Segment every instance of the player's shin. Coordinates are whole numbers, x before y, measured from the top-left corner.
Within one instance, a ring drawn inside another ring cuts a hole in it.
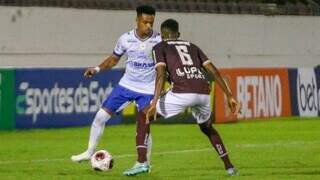
[[[92,123],[90,131],[90,135],[88,145],[88,152],[89,154],[93,154],[102,135],[105,127],[105,123],[111,118],[111,115],[104,110],[102,109],[100,109],[97,113]]]
[[[138,157],[137,161],[141,163],[146,162],[147,160],[148,143],[150,130],[150,124],[146,124],[145,121],[146,121],[146,117],[144,113],[141,111],[139,112],[138,113],[137,119],[136,140],[136,145],[138,156]]]
[[[222,160],[224,163],[225,169],[233,168],[233,166],[231,162],[230,161],[227,150],[226,149],[218,132],[212,127],[211,123],[202,123],[204,124],[200,124],[200,128],[203,133],[208,137],[212,145],[217,152],[219,156]]]

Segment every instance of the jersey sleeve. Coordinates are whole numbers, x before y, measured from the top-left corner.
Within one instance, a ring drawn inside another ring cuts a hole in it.
[[[200,48],[196,46],[198,52],[198,56],[202,65],[203,66],[211,62],[207,56]]]
[[[153,57],[155,64],[155,66],[162,65],[166,65],[166,61],[164,53],[163,46],[161,44],[157,44],[159,45],[154,46],[152,52]]]
[[[125,37],[123,34],[118,40],[113,52],[113,54],[119,57],[120,57],[124,54],[126,50],[125,46],[124,42],[125,44]]]

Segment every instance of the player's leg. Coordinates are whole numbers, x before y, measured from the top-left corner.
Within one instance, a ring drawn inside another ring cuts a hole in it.
[[[199,95],[199,98],[196,98],[200,101],[199,105],[196,106],[192,108],[192,113],[193,115],[196,119],[202,132],[208,137],[210,142],[216,151],[223,162],[226,170],[227,170],[228,175],[237,175],[237,172],[230,160],[228,154],[228,153],[218,132],[213,128],[212,123],[212,116],[210,104],[210,99],[209,97],[205,97],[205,95]]]
[[[145,112],[144,114],[143,111],[139,111],[137,115],[136,128],[136,145],[138,156],[137,161],[141,163],[148,162],[147,154],[148,144],[150,132],[150,123],[148,124],[146,124]]]
[[[156,117],[157,118],[161,117],[168,118],[175,116],[184,111],[187,106],[189,105],[188,102],[188,98],[190,97],[187,97],[181,94],[178,94],[174,93],[170,90],[163,94],[162,94],[159,100],[156,105],[157,114]],[[152,143],[151,134],[149,134],[149,142],[148,140],[149,145],[150,147]],[[154,116],[153,114],[151,118],[150,116],[151,121],[153,120]],[[148,150],[148,154],[151,154],[151,150]],[[150,158],[147,159],[150,161]]]
[[[151,168],[150,162],[151,154],[152,142],[150,132],[150,124],[146,124],[146,116],[143,110],[145,108],[149,105],[151,100],[154,97],[151,95],[146,95],[138,93],[137,93],[135,101],[138,107],[136,126],[136,145],[137,153],[138,155],[137,160],[134,166],[123,173],[125,175],[129,176],[136,175],[142,173],[149,172]]]
[[[211,124],[211,120],[208,120],[208,121],[201,124],[199,124],[201,130],[209,139],[212,145],[213,146],[223,162],[228,175],[233,176],[238,175],[238,173],[236,169],[234,167],[229,158],[228,153],[225,147],[219,134],[213,127]]]
[[[220,157],[224,163],[225,169],[232,168],[233,166],[229,159],[227,151],[225,147],[219,134],[213,127],[211,124],[211,117],[208,121],[201,124],[199,124],[201,130],[209,139],[209,140],[214,148],[217,152]]]
[[[86,151],[82,153],[77,155],[72,155],[71,160],[75,162],[80,162],[85,160],[89,160],[91,156],[95,151],[97,146],[100,139],[103,134],[106,122],[110,119],[113,112],[115,112],[125,104],[128,100],[127,98],[122,95],[123,94],[123,90],[121,86],[117,86],[111,93],[105,101],[100,109],[96,114],[91,126],[89,137],[88,147]]]
[[[104,130],[105,124],[110,118],[111,116],[111,114],[106,111],[107,110],[101,108],[96,114],[91,126],[90,133],[89,141],[88,143],[88,147],[86,151],[82,153],[77,155],[73,155],[71,158],[71,160],[75,162],[79,162],[87,160],[89,160],[91,156],[95,151],[97,145],[101,136],[102,136]]]
[[[88,145],[88,149],[87,151],[92,155],[95,151],[97,146],[100,139],[103,134],[106,122],[111,118],[111,116],[112,112],[106,108],[101,108],[96,115],[93,121],[91,126],[89,140]]]
[[[173,93],[170,90],[169,92],[161,97],[157,104],[157,112],[162,116],[166,118],[168,118],[176,115],[185,110],[185,103],[187,98],[183,99],[183,96],[178,95]],[[137,124],[137,129],[139,129],[138,126],[142,127],[143,131],[139,130],[137,133],[137,145],[142,144],[142,147],[145,147],[146,142],[145,144],[146,137],[143,132],[147,132],[146,130],[151,127],[146,126],[146,117],[144,113],[139,113]],[[141,163],[137,162],[134,166],[134,167],[124,172],[124,175],[134,175],[144,172],[151,170],[149,165],[149,169],[145,168],[148,164],[147,162]],[[144,155],[140,157],[146,158],[144,156],[145,152],[145,148],[138,148],[138,153],[139,155],[139,151]],[[151,142],[149,138],[147,145],[150,147]],[[141,104],[140,106],[138,102],[139,107],[141,107]],[[146,159],[142,159],[141,161],[145,160]],[[150,139],[150,135],[149,133],[149,137]],[[138,159],[139,161],[139,156]]]

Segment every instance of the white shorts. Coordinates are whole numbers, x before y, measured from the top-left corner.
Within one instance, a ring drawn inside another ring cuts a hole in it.
[[[173,93],[171,90],[161,97],[157,103],[157,112],[165,118],[168,118],[176,115],[184,111],[186,108],[191,107],[193,117],[196,119],[198,124],[204,123],[210,119],[211,112],[210,99],[210,95],[191,93]]]

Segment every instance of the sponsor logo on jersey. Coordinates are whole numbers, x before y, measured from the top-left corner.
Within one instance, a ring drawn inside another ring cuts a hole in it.
[[[185,77],[184,76],[188,79],[205,79],[205,76],[204,75],[199,68],[192,66],[194,67],[190,67],[184,66],[186,67],[176,69],[176,72],[177,76],[181,77]]]
[[[134,61],[128,61],[127,63],[135,68],[144,69],[148,69],[155,66],[156,65],[152,62],[153,63],[142,63]]]

